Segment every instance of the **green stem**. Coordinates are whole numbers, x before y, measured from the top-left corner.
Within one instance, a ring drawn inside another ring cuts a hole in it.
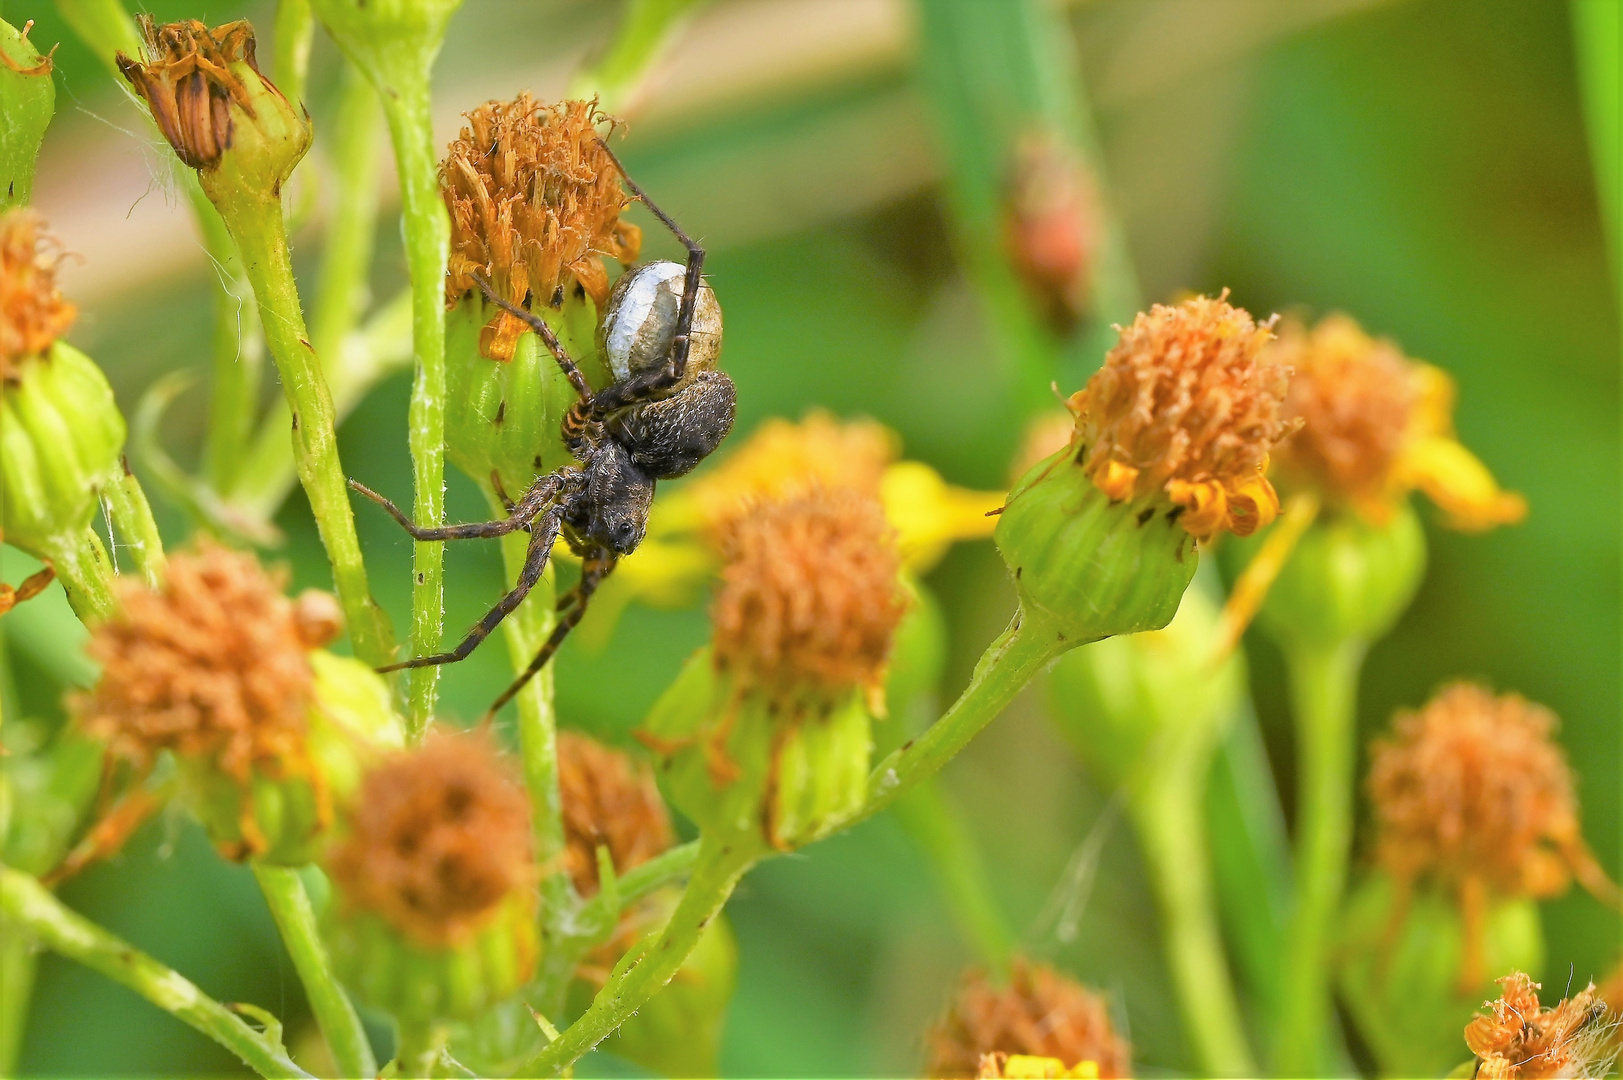
[[[1005,709],[1007,705],[1048,663],[1078,642],[1064,638],[1040,616],[1018,611],[1010,627],[991,644],[978,662],[968,686],[945,714],[921,735],[885,757],[870,773],[867,800],[861,809],[840,827],[847,827],[882,810],[927,777],[933,775]]]
[[[111,565],[99,537],[88,525],[78,532],[49,538],[41,542],[37,554],[51,563],[58,579],[64,586],[70,606],[81,621],[88,624],[112,616],[116,606]]]
[[[290,407],[295,464],[332,567],[337,594],[343,607],[356,654],[367,663],[380,666],[391,658],[392,646],[387,622],[372,598],[338,452],[333,405],[318,359],[310,343],[292,270],[280,200],[272,196],[234,200],[223,209],[241,251],[261,312],[266,335]]]
[[[1298,799],[1294,903],[1287,931],[1284,977],[1275,1066],[1282,1076],[1322,1075],[1322,1055],[1330,1025],[1328,944],[1341,901],[1351,841],[1354,800],[1354,729],[1357,683],[1365,648],[1362,642],[1346,641],[1332,645],[1297,645],[1286,650],[1298,751]]]
[[[56,0],[57,12],[103,64],[116,81],[123,81],[114,61],[116,53],[121,51],[132,57],[139,56],[141,41],[133,21],[121,0]]]
[[[558,1076],[615,1031],[674,976],[698,942],[703,930],[723,907],[740,878],[761,855],[759,843],[743,836],[720,838],[704,834],[690,880],[672,916],[656,940],[629,965],[618,968],[595,997],[589,1008],[555,1040],[517,1072],[523,1076]]]
[[[448,1031],[439,1025],[428,1025],[421,1027],[402,1027],[398,1033],[395,1063],[398,1076],[416,1078],[427,1078],[435,1075],[435,1067],[439,1064],[448,1040]]]
[[[37,939],[40,943],[136,991],[142,997],[227,1048],[263,1077],[305,1077],[309,1075],[295,1065],[278,1041],[254,1029],[221,1004],[206,996],[190,981],[64,906],[34,877],[0,865],[0,915]]]
[[[399,175],[408,266],[412,285],[414,350],[418,359],[408,418],[415,485],[414,519],[419,526],[439,525],[444,516],[444,436],[446,393],[444,283],[449,252],[449,217],[439,193],[437,157],[434,144],[427,63],[410,77],[396,79],[380,96],[388,123]],[[443,620],[443,542],[415,542],[411,640],[413,656],[439,651]],[[420,739],[435,706],[439,666],[431,665],[410,670],[408,701],[408,736]]]
[[[274,57],[272,71],[272,80],[287,100],[297,105],[305,100],[310,51],[313,41],[315,22],[308,0],[278,0],[273,30]]]
[[[312,1011],[332,1053],[341,1077],[375,1077],[378,1065],[358,1014],[338,982],[317,929],[316,917],[302,881],[295,869],[253,862],[253,871],[301,981]]]
[[[896,801],[891,812],[928,857],[940,881],[953,917],[965,937],[972,943],[985,966],[996,975],[1006,972],[1016,940],[987,885],[987,872],[956,807],[949,803],[933,776],[918,782],[910,792]]]
[[[1162,760],[1129,802],[1163,922],[1162,935],[1183,1021],[1203,1075],[1240,1077],[1257,1075],[1216,918],[1211,876],[1211,856],[1205,839],[1204,798],[1212,747],[1191,747]]]
[[[604,111],[615,112],[626,104],[641,78],[663,47],[703,0],[629,0],[613,41],[598,63],[578,74],[571,87],[570,96],[583,99],[596,96]]]
[[[238,474],[253,431],[262,380],[263,357],[259,311],[235,243],[219,213],[198,188],[195,174],[185,169],[189,193],[218,288],[214,292],[214,319],[212,339],[213,377],[203,456],[209,483],[215,492],[227,492]]]
[[[672,848],[618,876],[618,890],[621,909],[625,908],[662,887],[676,878],[691,871],[700,853],[701,844],[698,840]]]
[[[0,920],[0,1076],[8,1077],[16,1075],[16,1065],[21,1051],[37,965],[36,943],[33,936],[19,927]]]
[[[161,584],[166,561],[162,542],[149,504],[140,483],[130,470],[126,459],[120,476],[102,491],[108,503],[114,525],[125,549],[132,553],[138,571],[147,587],[157,589]]]

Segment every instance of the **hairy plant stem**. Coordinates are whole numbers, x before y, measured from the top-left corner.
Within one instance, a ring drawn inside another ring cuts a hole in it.
[[[256,1031],[226,1007],[208,997],[190,981],[64,906],[54,895],[30,875],[0,865],[0,918],[25,932],[42,944],[132,989],[152,1003],[227,1048],[262,1077],[272,1078],[309,1076],[291,1060],[276,1033]]]
[[[70,606],[83,623],[89,624],[110,617],[115,609],[112,567],[101,541],[92,528],[87,526],[79,530],[51,537],[40,543],[38,554],[53,566],[57,577],[64,586]]]
[[[337,447],[333,404],[317,357],[310,343],[291,266],[281,205],[276,195],[267,192],[263,197],[235,199],[222,208],[239,247],[261,311],[266,335],[290,409],[295,464],[327,553],[356,654],[367,663],[380,666],[391,658],[392,638],[385,616],[372,599]]]
[[[698,942],[701,933],[722,908],[742,875],[766,852],[759,837],[702,835],[691,877],[672,916],[657,938],[636,956],[624,958],[584,1014],[517,1072],[524,1076],[558,1076],[615,1031],[674,976]]]
[[[203,243],[216,278],[212,340],[213,373],[204,449],[205,472],[210,486],[216,493],[229,491],[241,468],[254,428],[262,379],[263,358],[259,312],[237,248],[220,215],[198,187],[194,173],[184,171]]]
[[[131,552],[138,572],[147,586],[156,589],[161,585],[166,561],[162,542],[149,504],[140,483],[130,470],[126,459],[122,473],[103,490],[114,526],[124,548]]]
[[[1328,645],[1293,643],[1285,648],[1298,750],[1298,797],[1294,903],[1287,930],[1283,985],[1274,1066],[1279,1075],[1312,1076],[1323,1075],[1322,1053],[1330,1020],[1328,945],[1342,896],[1352,835],[1354,796],[1354,730],[1357,682],[1366,646],[1359,640],[1346,640]]]
[[[332,1053],[339,1075],[347,1077],[371,1077],[377,1074],[377,1062],[357,1012],[339,984],[318,931],[316,917],[301,879],[295,870],[254,861],[252,868],[279,932],[303,984],[311,1010]]]

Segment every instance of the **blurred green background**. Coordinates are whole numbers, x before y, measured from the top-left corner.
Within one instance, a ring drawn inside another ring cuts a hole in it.
[[[1532,505],[1525,525],[1478,537],[1427,528],[1433,559],[1419,598],[1396,632],[1374,649],[1364,675],[1359,719],[1366,738],[1454,676],[1476,677],[1552,706],[1577,773],[1588,839],[1614,878],[1619,872],[1619,328],[1587,154],[1566,5],[1437,0],[1093,0],[1067,8],[1113,189],[1147,298],[1226,288],[1251,312],[1345,310],[1458,379],[1460,437]],[[630,173],[711,250],[707,269],[727,313],[726,364],[739,385],[739,430],[814,406],[880,418],[956,484],[1003,485],[1023,422],[953,253],[931,113],[913,71],[915,20],[901,0],[743,0],[709,7],[686,33],[622,146]],[[925,864],[893,822],[884,818],[751,873],[731,904],[743,963],[721,1065],[729,1075],[914,1075],[922,1033],[968,960]],[[105,367],[126,411],[162,372],[207,365],[209,274],[132,107],[46,4],[9,2],[7,20],[37,19],[32,41],[58,50],[58,117],[47,142],[35,200],[87,264],[64,278],[84,312],[71,338]],[[1076,935],[1060,942],[1043,910],[1108,798],[1071,759],[1030,692],[944,773],[991,868],[994,890],[1028,948],[1109,993],[1143,1076],[1189,1068],[1130,831],[1111,825]],[[299,986],[247,869],[218,861],[193,825],[152,823],[121,856],[66,885],[65,900],[228,1001],[251,1001],[283,1014],[294,1039],[308,1024]],[[25,1074],[225,1074],[240,1071],[227,1053],[125,991],[66,961],[44,958],[21,1065]],[[492,96],[561,94],[572,66],[608,38],[616,3],[467,0],[437,70],[446,139],[458,113]],[[557,661],[562,721],[620,742],[705,633],[704,614],[631,608],[599,650],[575,639]],[[1014,604],[998,558],[986,543],[958,547],[929,578],[951,619],[952,658],[941,694],[953,695]],[[404,373],[381,385],[340,430],[346,472],[397,498],[410,492]],[[1618,919],[1577,890],[1544,906],[1549,983],[1603,976],[1618,961]],[[59,687],[40,661],[39,628],[68,625],[60,590],[1,622],[26,713],[60,718]],[[460,544],[447,550],[448,632],[472,622],[502,589],[495,545]],[[404,626],[411,548],[395,525],[363,505],[356,513],[378,596]],[[1251,640],[1253,691],[1286,806],[1292,795],[1289,731],[1278,655]],[[503,649],[484,649],[444,676],[444,713],[475,718],[506,675]],[[307,509],[296,494],[278,519],[297,586],[329,584]],[[155,16],[270,21],[270,5],[159,0]],[[172,409],[166,437],[177,458],[195,458],[204,394],[195,390]],[[406,281],[393,209],[380,230],[374,293],[387,298]],[[310,104],[319,128],[336,81],[333,49],[318,41]],[[451,475],[450,518],[484,516],[472,484]],[[135,241],[96,223],[140,213],[160,223]],[[294,240],[307,290],[319,246],[313,227]],[[675,255],[674,244],[643,217],[651,254]],[[582,1075],[628,1069],[600,1055],[582,1062]],[[184,535],[182,519],[159,508],[166,538]]]

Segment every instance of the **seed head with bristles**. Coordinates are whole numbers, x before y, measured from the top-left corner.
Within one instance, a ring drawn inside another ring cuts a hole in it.
[[[1500,998],[1484,1004],[1489,1014],[1476,1017],[1465,1028],[1465,1042],[1478,1059],[1473,1075],[1481,1080],[1541,1080],[1545,1078],[1582,1078],[1607,1076],[1618,1051],[1615,1036],[1617,1024],[1592,984],[1554,1007],[1542,1008],[1537,994],[1541,986],[1519,971],[1497,980],[1503,989]]]
[[[44,354],[57,339],[66,333],[76,314],[75,306],[61,296],[55,275],[63,257],[57,240],[45,232],[41,216],[27,208],[17,208],[0,215],[0,384],[13,383],[19,378],[21,361]]]

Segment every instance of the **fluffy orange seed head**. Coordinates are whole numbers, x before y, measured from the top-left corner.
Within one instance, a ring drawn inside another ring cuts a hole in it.
[[[782,702],[832,696],[855,687],[873,688],[881,684],[894,633],[907,605],[898,580],[900,561],[893,533],[876,498],[848,489],[813,489],[789,500],[763,503],[729,521],[721,534],[722,583],[712,607],[715,663]]]
[[[623,754],[576,732],[560,731],[557,740],[560,796],[566,843],[565,862],[581,896],[595,895],[599,887],[597,848],[606,846],[617,873],[623,873],[668,849],[674,838],[667,810],[649,769]]]
[[[402,933],[429,947],[457,946],[481,928],[516,890],[533,888],[535,873],[531,855],[529,803],[521,784],[485,734],[438,733],[412,751],[399,754],[366,775],[350,814],[350,833],[332,854],[329,866],[345,902],[380,915]]]
[[[1006,986],[995,986],[983,971],[969,971],[962,979],[956,996],[946,1015],[927,1035],[927,1077],[979,1077],[984,1056],[996,1054],[1056,1059],[1070,1069],[1083,1062],[1096,1062],[1099,1078],[1130,1076],[1130,1047],[1114,1032],[1105,999],[1049,967],[1016,959]]]
[[[449,149],[441,171],[442,193],[452,220],[451,253],[446,284],[448,306],[478,289],[473,275],[481,276],[499,295],[517,305],[555,306],[576,282],[602,307],[609,295],[609,281],[601,259],[608,256],[630,265],[640,252],[641,230],[619,217],[630,201],[621,184],[621,172],[602,143],[601,125],[617,123],[597,109],[595,102],[567,101],[548,106],[538,104],[526,91],[510,102],[491,101],[465,115],[468,123]],[[503,311],[485,327],[480,344],[484,357],[506,361],[526,327]]]
[[[1193,535],[1204,540],[1226,529],[1246,536],[1278,515],[1278,499],[1264,474],[1271,448],[1291,429],[1280,411],[1289,375],[1284,369],[1259,363],[1260,352],[1271,337],[1271,322],[1258,325],[1245,310],[1230,306],[1225,293],[1217,298],[1195,297],[1173,306],[1157,305],[1120,331],[1120,339],[1096,374],[1070,401],[1083,465],[1095,485],[1114,501],[1164,497],[1184,509],[1178,520]]]
[[[75,306],[62,297],[55,277],[63,257],[58,242],[44,231],[42,218],[30,209],[17,208],[0,215],[0,383],[15,383],[20,376],[20,365],[25,359],[42,355],[71,326],[76,314]]]
[[[1500,998],[1485,1004],[1490,1013],[1478,1016],[1465,1027],[1465,1041],[1478,1060],[1473,1075],[1482,1080],[1534,1080],[1538,1078],[1601,1077],[1607,1075],[1617,1054],[1616,1021],[1610,1017],[1605,1003],[1598,998],[1592,982],[1581,992],[1551,1008],[1542,1008],[1537,992],[1541,986],[1519,971],[1497,980],[1503,989]]]

